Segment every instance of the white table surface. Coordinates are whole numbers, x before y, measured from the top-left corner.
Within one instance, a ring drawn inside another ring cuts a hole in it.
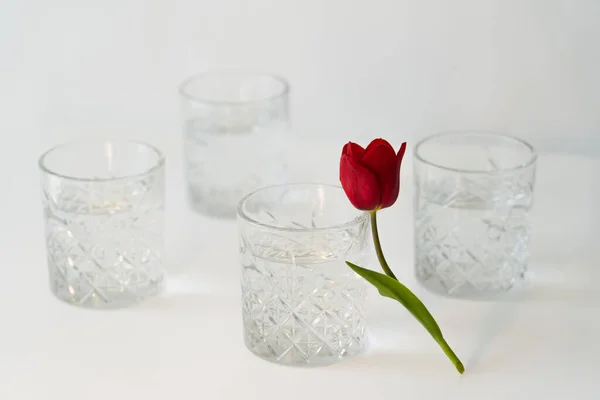
[[[41,207],[35,158],[7,153],[3,166],[12,160],[15,168],[3,168],[2,225],[0,232],[2,259],[0,284],[0,400],[41,399],[315,399],[524,399],[551,398],[600,399],[600,209],[600,159],[542,153],[539,158],[533,225],[532,259],[527,284],[500,302],[476,302],[445,299],[426,292],[416,284],[412,270],[411,154],[404,160],[401,195],[395,207],[380,214],[383,245],[395,273],[422,298],[437,319],[448,341],[466,365],[467,372],[460,377],[428,334],[399,304],[372,293],[369,300],[371,348],[366,354],[327,368],[292,368],[271,364],[250,354],[243,345],[239,293],[236,223],[206,219],[189,211],[185,202],[177,143],[169,145],[168,171],[167,253],[170,275],[165,294],[136,307],[111,311],[96,311],[69,306],[55,299],[48,289]],[[296,152],[309,151],[310,163],[294,170],[295,179],[336,182],[338,156],[343,143],[303,143]]]

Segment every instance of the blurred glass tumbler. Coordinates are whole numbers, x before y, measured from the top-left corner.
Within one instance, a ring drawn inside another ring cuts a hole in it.
[[[39,165],[41,169],[48,264],[51,290],[61,300],[81,306],[93,308],[110,308],[127,306],[154,295],[161,289],[164,275],[162,262],[163,242],[164,183],[164,158],[160,151],[146,144],[129,141],[108,141],[73,143],[55,147],[40,156]]]
[[[532,206],[537,155],[532,146],[517,138],[500,134],[472,132],[441,133],[427,138],[416,144],[414,158],[414,177],[415,181],[414,208],[416,278],[426,287],[438,293],[454,297],[484,297],[509,290],[518,279],[524,276],[527,266],[531,231],[529,220],[529,213]]]
[[[287,184],[260,189],[243,198],[238,207],[238,214],[241,260],[242,311],[245,343],[250,351],[265,359],[286,365],[320,365],[334,363],[361,352],[366,345],[364,304],[367,284],[345,264],[346,260],[365,266],[369,255],[369,225],[368,214],[359,212],[350,205],[341,187],[315,184]]]
[[[285,183],[285,172],[284,147],[289,125],[288,110],[289,85],[284,79],[270,75],[246,72],[213,71],[194,76],[183,82],[180,87],[180,92],[184,122],[184,158],[189,202],[196,211],[218,217],[235,218],[237,204],[243,196],[261,186]]]

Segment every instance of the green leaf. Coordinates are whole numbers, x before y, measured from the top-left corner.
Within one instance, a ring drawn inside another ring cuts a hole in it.
[[[347,261],[346,263],[351,269],[378,289],[381,295],[395,300],[402,304],[426,329],[447,355],[461,374],[465,371],[462,364],[446,342],[436,321],[419,298],[415,295],[405,286],[398,281],[384,274],[363,268]]]
[[[435,320],[421,301],[405,286],[398,281],[386,275],[360,267],[347,261],[346,264],[362,277],[378,289],[379,293],[383,296],[393,299],[401,303],[429,332],[435,338],[442,335],[440,328]]]

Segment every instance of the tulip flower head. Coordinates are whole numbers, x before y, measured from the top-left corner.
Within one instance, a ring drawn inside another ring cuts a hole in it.
[[[399,195],[400,183],[400,168],[406,148],[406,141],[402,144],[397,154],[390,143],[383,139],[374,139],[365,149],[353,142],[349,142],[343,147],[340,163],[340,180],[343,188],[350,202],[358,209],[366,211],[373,211],[389,207],[395,203]]]

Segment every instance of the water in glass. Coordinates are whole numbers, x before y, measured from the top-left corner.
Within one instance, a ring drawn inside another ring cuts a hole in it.
[[[334,212],[335,202],[324,206],[322,197],[300,200],[306,213],[295,207],[284,209],[291,199],[299,199],[297,192],[308,189],[302,185],[288,185],[292,188],[290,193],[272,196],[272,200],[256,199],[247,209],[256,211],[253,218],[263,221],[269,221],[281,229],[256,225],[240,217],[242,309],[245,342],[249,350],[261,357],[279,363],[291,365],[321,365],[334,363],[363,351],[366,344],[364,303],[366,294],[366,283],[345,264],[346,259],[364,266],[368,263],[368,218],[361,217],[347,226],[336,228],[319,230],[320,222],[318,217],[310,219],[321,211]],[[344,195],[341,188],[329,189],[336,194]]]
[[[184,157],[189,201],[193,209],[201,213],[220,218],[235,218],[237,204],[244,195],[262,186],[285,183],[284,141],[288,133],[289,115],[288,104],[289,86],[285,79],[268,74],[239,71],[209,71],[187,79],[180,87],[181,102],[184,121]]]
[[[535,172],[535,154],[531,147],[517,138],[499,134],[467,132],[440,134],[425,139],[416,146],[414,168],[415,187],[414,196],[415,250],[415,266],[417,279],[426,287],[436,292],[455,297],[485,297],[509,290],[526,273],[531,233],[529,215],[533,202],[533,192]]]
[[[153,295],[160,289],[163,278],[163,273],[161,261],[163,208],[161,203],[145,208],[137,208],[117,203],[109,204],[95,204],[88,201],[87,192],[82,193],[80,187],[67,187],[62,192],[58,204],[51,201],[45,201],[47,249],[51,288],[58,297],[68,302],[91,307],[117,307],[139,301]]]
[[[431,183],[426,190],[420,192],[415,204],[416,268],[418,277],[426,286],[435,291],[463,297],[477,296],[482,293],[505,291],[512,287],[518,277],[522,277],[525,271],[530,237],[530,227],[528,221],[529,206],[522,203],[512,205],[501,199],[482,198],[474,193],[466,192],[458,192],[450,193],[437,189],[435,183]],[[525,204],[531,200],[523,197]]]
[[[286,169],[284,151],[287,123],[283,121],[266,126],[231,123],[225,126],[203,119],[198,119],[186,122],[184,149],[185,169],[190,202],[198,210],[212,215],[221,216],[235,215],[235,208],[240,199],[246,194],[263,185],[285,183]]]
[[[51,150],[40,159],[48,264],[51,290],[60,299],[76,305],[93,308],[113,308],[131,305],[156,294],[162,287],[164,272],[162,261],[164,212],[164,170],[160,153],[151,147],[132,142],[92,143],[66,145]]]

